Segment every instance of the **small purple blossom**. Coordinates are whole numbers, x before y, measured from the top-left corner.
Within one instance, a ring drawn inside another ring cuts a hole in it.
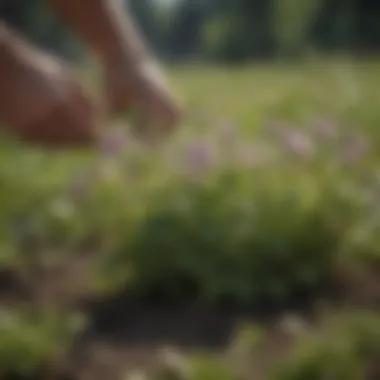
[[[106,135],[103,140],[102,142],[101,151],[104,156],[116,156],[120,154],[124,149],[126,146],[127,138],[125,132],[120,130],[114,130]]]
[[[336,124],[331,120],[326,118],[320,118],[314,123],[313,124],[313,131],[316,136],[317,137],[323,140],[330,140],[334,139],[338,137],[338,128]]]
[[[282,143],[286,149],[300,158],[307,160],[313,157],[315,153],[315,146],[310,136],[305,133],[293,130],[284,130],[282,133]]]
[[[214,166],[215,162],[215,151],[212,145],[204,141],[199,142],[194,142],[189,145],[185,154],[186,165],[188,170],[193,174],[202,174],[210,170]]]

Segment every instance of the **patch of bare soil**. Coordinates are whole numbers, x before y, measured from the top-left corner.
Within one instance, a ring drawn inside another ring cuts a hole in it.
[[[125,295],[87,302],[88,290],[86,283],[87,277],[95,261],[86,255],[76,259],[38,269],[33,276],[24,278],[16,271],[9,269],[0,269],[0,304],[15,305],[20,302],[26,302],[36,307],[47,305],[68,308],[77,307],[88,313],[91,322],[89,328],[83,336],[79,338],[74,351],[69,359],[69,369],[48,378],[52,380],[110,380],[125,379],[125,375],[140,370],[148,370],[151,374],[159,371],[162,366],[162,350],[168,348],[185,353],[189,353],[202,351],[211,355],[223,355],[230,345],[236,327],[241,322],[257,322],[272,326],[268,336],[253,356],[248,369],[249,378],[264,379],[264,375],[275,359],[286,357],[291,351],[292,342],[283,330],[277,328],[275,322],[280,314],[278,310],[269,313],[267,308],[243,311],[227,307],[204,308],[195,306],[185,302],[176,304],[153,299],[143,302],[137,298]],[[378,299],[376,289],[380,282],[378,278],[371,278],[371,300]]]
[[[161,370],[163,365],[162,354],[166,348],[181,353],[204,352],[211,355],[221,355],[230,345],[236,325],[242,321],[253,320],[252,313],[233,310],[232,308],[202,308],[182,303],[171,304],[153,300],[144,302],[129,295],[118,296],[89,302],[82,302],[88,295],[86,284],[86,273],[90,272],[93,264],[88,257],[84,256],[69,263],[61,263],[38,268],[33,275],[25,277],[16,270],[4,269],[0,271],[0,305],[11,307],[21,304],[33,305],[33,308],[47,306],[65,308],[78,308],[86,311],[90,318],[90,325],[85,334],[78,339],[69,361],[69,368],[59,370],[48,378],[54,380],[84,380],[125,379],[126,374],[142,370],[154,373]],[[256,362],[258,367],[263,367],[265,361],[261,359]]]

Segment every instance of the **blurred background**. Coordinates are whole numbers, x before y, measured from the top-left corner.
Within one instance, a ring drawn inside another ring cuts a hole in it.
[[[365,55],[378,52],[380,44],[380,28],[379,24],[380,4],[375,0],[312,0],[306,1],[286,0],[124,0],[125,4],[133,13],[150,44],[161,57],[177,61],[198,60],[229,62],[238,62],[285,57],[298,57],[310,54],[345,53]],[[25,0],[2,0],[2,13],[8,21],[20,28],[36,41],[45,46],[73,57],[80,55],[82,51],[77,42],[49,11],[42,0],[31,1]]]
[[[163,62],[168,76],[187,106],[188,116],[172,137],[153,149],[130,138],[122,154],[115,148],[100,156],[93,152],[47,153],[3,137],[0,141],[0,378],[7,380],[142,380],[380,380],[380,50],[380,0],[130,0],[126,2],[148,42]],[[85,80],[92,87],[97,76],[82,44],[57,19],[42,0],[2,0],[0,13],[34,42],[78,64]],[[127,116],[117,122],[123,127],[135,126]]]

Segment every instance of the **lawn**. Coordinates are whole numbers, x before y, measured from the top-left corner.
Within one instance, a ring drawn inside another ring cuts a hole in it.
[[[6,378],[39,379],[64,372],[62,358],[77,380],[80,366],[98,373],[99,378],[113,379],[112,369],[153,368],[160,362],[156,350],[169,345],[190,354],[186,359],[170,353],[160,371],[159,379],[308,379],[378,379],[379,337],[380,321],[376,312],[380,299],[379,200],[380,138],[380,62],[336,60],[231,67],[199,66],[170,68],[169,73],[173,85],[186,101],[189,111],[181,128],[160,146],[148,146],[128,138],[121,154],[117,145],[101,155],[88,152],[48,153],[25,147],[4,137],[0,152],[0,226],[0,299],[4,307],[0,341],[0,373]],[[70,338],[80,328],[87,329],[86,339]],[[76,353],[94,351],[89,364]],[[104,360],[108,373],[101,375],[97,369]],[[90,327],[82,327],[82,317],[87,317]],[[274,365],[292,353],[285,364]],[[125,119],[116,123],[128,127]]]

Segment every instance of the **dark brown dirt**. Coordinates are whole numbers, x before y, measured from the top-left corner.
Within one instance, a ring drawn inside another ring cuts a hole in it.
[[[84,336],[80,337],[70,358],[69,370],[60,370],[52,376],[48,376],[49,380],[97,380],[125,378],[125,374],[140,370],[147,370],[152,373],[158,371],[162,365],[162,349],[170,348],[183,353],[203,351],[213,355],[221,355],[229,346],[236,326],[240,321],[252,320],[252,314],[226,308],[222,309],[201,308],[183,304],[174,304],[159,302],[143,302],[130,296],[123,296],[87,301],[88,293],[86,286],[86,272],[90,271],[92,261],[85,256],[70,263],[62,263],[38,269],[33,275],[25,276],[16,270],[2,268],[0,272],[0,306],[16,307],[20,304],[35,307],[44,306],[66,308],[78,308],[86,311],[90,317],[90,325]]]
[[[161,302],[143,302],[139,299],[124,295],[89,301],[88,292],[86,285],[86,273],[90,271],[93,261],[88,255],[56,265],[41,268],[33,276],[23,277],[14,269],[0,269],[0,305],[16,305],[21,302],[36,306],[44,306],[70,308],[75,307],[86,311],[90,317],[90,325],[87,331],[78,341],[69,361],[69,370],[49,377],[49,380],[110,380],[125,379],[125,374],[140,370],[147,370],[154,373],[162,367],[161,351],[167,347],[183,353],[202,351],[214,355],[222,355],[230,345],[236,326],[241,322],[264,322],[272,327],[275,320],[264,310],[235,311],[232,307],[206,308],[195,307],[189,303],[173,304]],[[274,358],[282,358],[290,352],[291,342],[281,329],[272,328],[271,332],[250,363],[249,373],[254,375],[257,380],[264,379],[264,375]],[[277,310],[273,315],[279,315]]]

